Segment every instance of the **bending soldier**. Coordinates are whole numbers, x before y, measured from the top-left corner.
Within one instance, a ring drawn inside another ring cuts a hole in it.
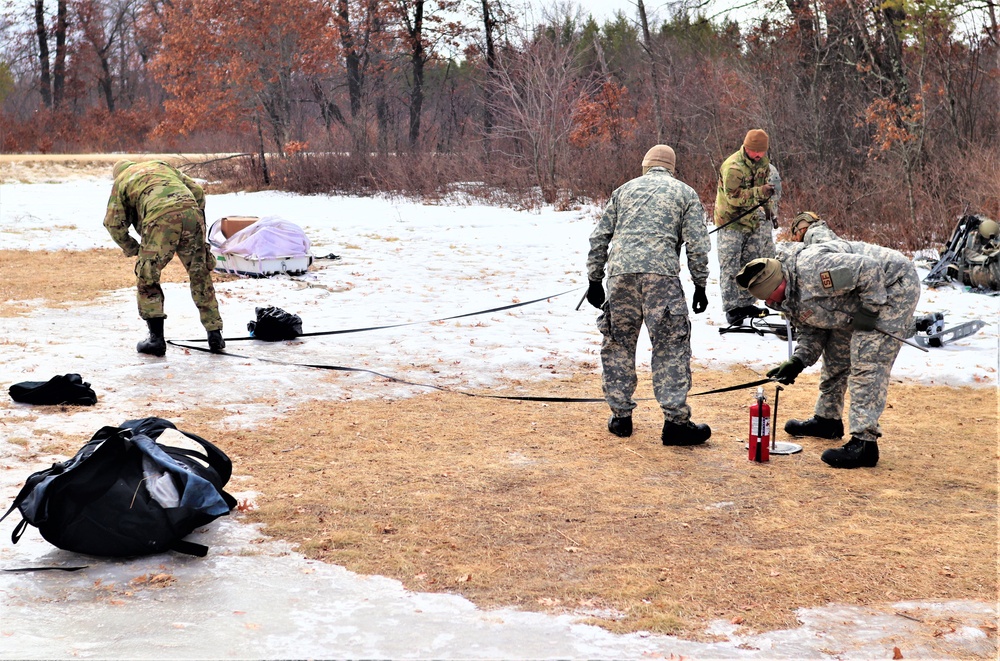
[[[850,393],[849,425],[851,438],[843,447],[827,449],[822,455],[823,462],[838,468],[873,467],[879,459],[877,440],[882,434],[878,422],[885,406],[890,372],[901,344],[876,329],[899,335],[912,334],[912,318],[920,295],[920,284],[915,268],[908,258],[896,251],[867,243],[832,240],[808,246],[801,246],[781,254],[781,259],[757,259],[748,263],[737,276],[737,283],[770,307],[789,315],[799,332],[797,345],[792,357],[767,373],[782,383],[791,384],[805,367],[815,363],[824,349],[827,330],[850,331],[850,342],[835,349],[837,358],[849,364],[847,387]]]
[[[806,420],[789,419],[784,426],[785,432],[793,436],[809,436],[828,439],[838,439],[844,436],[843,413],[844,399],[850,367],[850,354],[851,328],[812,329],[816,342],[821,345],[822,366],[819,387],[819,396],[814,407],[814,416]],[[819,215],[811,211],[803,211],[794,217],[790,226],[791,238],[794,244],[778,244],[778,253],[797,250],[809,245],[840,239]]]
[[[207,242],[204,216],[205,196],[201,187],[189,177],[162,161],[135,162],[123,160],[116,163],[113,168],[114,182],[104,222],[106,229],[128,257],[138,256],[135,268],[139,315],[148,325],[149,337],[137,344],[137,352],[163,357],[166,350],[164,334],[164,297],[160,282],[161,271],[176,253],[188,274],[192,298],[199,310],[201,322],[208,334],[209,348],[216,353],[226,347],[221,333],[223,326],[211,275],[215,261]],[[142,242],[136,242],[129,232],[130,227],[135,229]]]
[[[773,256],[775,249],[772,234],[772,224],[764,221],[764,216],[771,219],[774,213],[772,197],[776,191],[775,184],[771,183],[772,173],[768,156],[769,139],[767,133],[759,129],[749,130],[740,149],[725,160],[720,168],[714,214],[715,225],[719,227],[717,243],[723,309],[728,324],[739,324],[747,317],[763,316],[767,311],[754,306],[754,299],[736,285],[734,278],[741,267],[752,259]],[[762,206],[765,214],[752,213],[751,209]]]
[[[642,176],[632,179],[614,191],[591,238],[586,270],[590,284],[586,299],[602,311],[596,322],[603,336],[601,353],[603,390],[612,414],[607,424],[610,432],[623,438],[632,435],[632,412],[636,405],[632,398],[637,384],[635,367],[636,343],[644,322],[652,344],[652,375],[655,396],[665,416],[661,437],[663,445],[694,445],[703,443],[712,435],[708,425],[692,423],[686,398],[691,385],[691,328],[680,278],[680,249],[686,244],[688,268],[695,287],[692,306],[695,313],[704,312],[708,303],[705,291],[710,246],[702,204],[694,190],[674,177],[675,153],[668,145],[656,145],[647,152],[642,162]],[[601,280],[608,275],[607,298]]]

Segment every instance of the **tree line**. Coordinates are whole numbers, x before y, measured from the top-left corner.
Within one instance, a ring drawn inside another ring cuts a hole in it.
[[[782,216],[806,208],[822,214],[842,234],[910,249],[943,242],[963,209],[1000,217],[996,176],[1000,168],[1000,32],[994,0],[783,0],[749,23],[705,16],[702,9],[673,4],[666,16],[649,11],[642,0],[600,24],[575,3],[557,2],[531,12],[509,0],[4,0],[0,30],[0,146],[5,152],[204,151],[246,154],[214,165],[216,172],[241,186],[286,188],[303,192],[394,191],[426,195],[473,194],[504,203],[570,205],[583,198],[600,200],[638,172],[641,156],[651,144],[668,143],[678,152],[678,177],[695,187],[707,205],[713,201],[718,167],[751,128],[764,128],[771,136],[771,157],[783,177]]]

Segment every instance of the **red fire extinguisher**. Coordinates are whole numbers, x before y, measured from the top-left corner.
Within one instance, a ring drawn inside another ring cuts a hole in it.
[[[757,391],[755,403],[750,406],[750,419],[748,453],[750,462],[769,462],[770,440],[770,406],[767,404],[762,386]]]

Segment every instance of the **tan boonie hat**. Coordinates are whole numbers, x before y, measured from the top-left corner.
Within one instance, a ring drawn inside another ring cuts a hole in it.
[[[747,263],[736,276],[737,285],[749,291],[757,300],[766,300],[778,287],[783,279],[780,261],[772,258],[758,258]]]
[[[667,169],[672,174],[674,173],[676,160],[674,151],[669,145],[658,144],[649,149],[643,158],[642,165],[644,175],[648,168],[659,166]]]
[[[802,211],[793,218],[791,226],[791,233],[794,234],[804,225],[810,225],[815,222],[820,220],[819,216],[815,213],[811,211]]]
[[[119,160],[114,164],[113,169],[113,175],[115,179],[127,168],[135,164],[135,162],[128,160]]]
[[[752,129],[747,132],[743,144],[745,149],[756,152],[765,152],[768,150],[769,142],[768,134],[762,129]]]

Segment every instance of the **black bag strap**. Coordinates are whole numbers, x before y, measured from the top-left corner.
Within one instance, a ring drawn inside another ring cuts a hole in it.
[[[201,445],[205,452],[204,460],[214,469],[221,479],[220,487],[224,486],[230,480],[232,473],[232,463],[228,456],[215,445],[203,438],[193,433],[178,430],[187,437]],[[187,449],[159,444],[165,448],[169,447],[172,450],[188,456],[200,458],[197,452]]]
[[[22,518],[22,519],[14,529],[12,533],[11,538],[12,542],[16,544],[19,540],[23,534],[28,524],[26,519]]]
[[[207,546],[183,540],[177,540],[170,545],[170,549],[177,552],[198,557],[206,557],[208,550]]]

